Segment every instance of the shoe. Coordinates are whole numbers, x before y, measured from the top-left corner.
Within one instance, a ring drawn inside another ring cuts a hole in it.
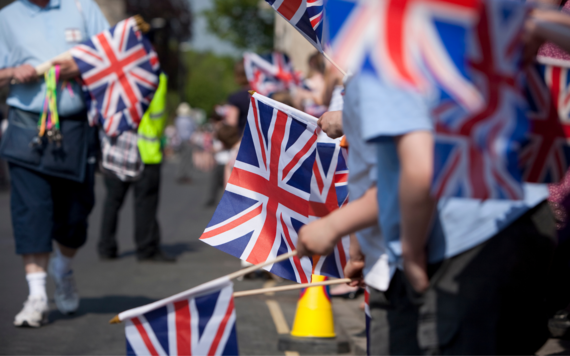
[[[49,309],[47,298],[37,297],[29,297],[24,303],[24,308],[15,316],[14,323],[15,326],[22,327],[26,326],[31,327],[39,327],[43,324],[47,323],[48,319],[48,315]]]
[[[176,262],[176,258],[168,255],[166,254],[161,250],[158,251],[150,256],[142,258],[138,258],[139,263],[140,262],[147,262],[166,263],[174,263]]]
[[[72,269],[65,274],[66,275],[60,276],[55,272],[54,265],[54,259],[51,259],[49,266],[49,273],[54,280],[56,285],[56,290],[54,296],[55,303],[59,311],[63,314],[72,314],[79,308],[79,296],[77,290]]]
[[[548,323],[548,327],[552,337],[566,340],[570,340],[570,312],[566,310],[561,310],[556,312],[553,318],[549,319]]]
[[[362,288],[358,287],[352,287],[346,284],[342,284],[330,289],[330,293],[331,297],[339,297],[343,298],[354,299],[361,293],[362,293]]]

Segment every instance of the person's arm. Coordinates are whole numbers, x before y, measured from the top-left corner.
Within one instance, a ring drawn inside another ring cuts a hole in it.
[[[12,68],[3,68],[5,69],[0,69],[0,87],[10,84],[11,81],[14,77],[14,69]]]
[[[435,201],[431,196],[430,191],[433,172],[433,133],[426,131],[416,131],[395,138],[396,146],[401,168],[399,184],[399,198],[401,218],[401,233],[402,255],[405,273],[412,286],[416,291],[421,292],[425,290],[429,284],[427,273],[426,250],[426,243],[431,222],[435,207]]]
[[[535,57],[540,46],[546,41],[550,41],[565,51],[570,53],[570,14],[561,11],[546,9],[535,9],[525,24],[522,40],[525,46],[523,56],[523,61],[528,64],[535,63]]]
[[[225,118],[225,122],[229,125],[235,127],[237,127],[239,122],[239,108],[233,105],[229,104],[227,106]]]
[[[345,206],[332,212],[323,218],[315,221],[302,227],[299,232],[297,246],[298,256],[327,255],[331,253],[339,239],[362,229],[372,226],[377,223],[378,210],[376,193],[377,191],[376,187],[372,187],[360,198],[349,203]]]
[[[319,118],[318,122],[318,126],[331,138],[336,138],[340,137],[344,134],[343,130],[342,117],[342,111],[330,111],[325,113]]]
[[[25,64],[20,66],[0,69],[0,87],[10,84],[14,80],[20,83],[28,83],[37,80],[37,76],[34,67],[28,64]]]
[[[537,35],[545,40],[553,43],[568,53],[570,53],[570,23],[566,24],[559,23],[539,20],[536,23],[536,29]]]

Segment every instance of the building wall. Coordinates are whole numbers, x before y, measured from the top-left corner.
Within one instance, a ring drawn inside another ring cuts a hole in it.
[[[275,27],[275,32],[274,45],[275,49],[286,53],[290,58],[295,69],[301,71],[306,75],[308,71],[308,57],[317,51],[296,29],[280,16],[276,14]]]

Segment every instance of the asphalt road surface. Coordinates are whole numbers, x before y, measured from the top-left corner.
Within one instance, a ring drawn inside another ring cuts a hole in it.
[[[213,214],[214,208],[204,208],[210,177],[204,173],[196,173],[191,185],[177,185],[174,178],[176,167],[172,162],[163,165],[159,218],[161,226],[163,248],[167,252],[178,257],[177,264],[159,264],[137,263],[134,253],[133,232],[133,200],[130,192],[121,212],[119,230],[120,260],[100,262],[96,250],[105,191],[101,175],[96,178],[96,204],[90,218],[88,243],[77,254],[73,266],[81,299],[79,310],[73,316],[64,316],[58,312],[53,302],[54,283],[48,279],[48,292],[51,310],[49,317],[49,324],[37,329],[13,327],[13,318],[20,310],[28,292],[21,258],[14,253],[14,244],[10,220],[9,196],[7,192],[0,193],[0,300],[0,354],[21,355],[124,355],[126,350],[123,325],[109,325],[108,321],[119,312],[163,298],[239,269],[240,265],[237,259],[197,240]],[[268,304],[277,305],[277,318],[280,310],[284,318],[280,329],[291,327],[294,316],[298,292],[287,292],[272,296],[255,296],[236,299],[238,341],[241,355],[285,355],[277,349],[278,331],[275,321],[275,307],[272,307],[273,317]],[[235,283],[235,290],[261,288],[266,281],[260,280],[245,280]]]

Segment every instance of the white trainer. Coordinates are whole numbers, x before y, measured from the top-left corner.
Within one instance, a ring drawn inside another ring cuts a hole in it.
[[[24,307],[15,317],[14,321],[14,325],[20,327],[26,326],[33,327],[39,327],[43,324],[47,323],[48,319],[48,315],[49,309],[47,298],[40,297],[34,296],[35,297],[30,296],[24,303]]]
[[[56,286],[54,297],[55,303],[59,311],[63,314],[72,314],[78,309],[79,303],[79,296],[76,287],[72,269],[65,274],[66,275],[61,276],[55,272],[54,264],[55,260],[51,258],[48,270],[50,275],[54,279]]]

